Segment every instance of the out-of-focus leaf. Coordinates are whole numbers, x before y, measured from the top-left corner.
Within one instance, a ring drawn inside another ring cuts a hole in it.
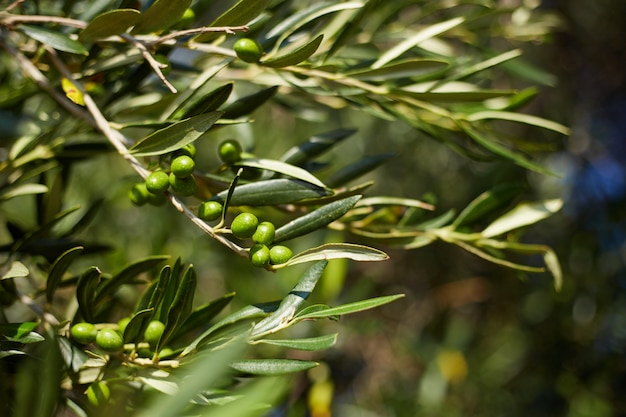
[[[181,118],[184,119],[208,112],[217,110],[228,98],[232,92],[234,83],[229,83],[213,90],[196,101],[184,111]]]
[[[35,26],[23,25],[18,25],[17,28],[33,39],[58,50],[80,55],[88,55],[87,49],[79,42],[73,40],[59,31],[55,31]]]
[[[97,295],[98,299],[103,299],[101,298],[109,295],[115,291],[121,286],[129,283],[136,278],[139,274],[150,270],[169,258],[169,255],[154,255],[156,256],[151,256],[126,266],[125,268],[103,284],[99,289]]]
[[[136,24],[140,17],[140,11],[133,9],[117,9],[102,13],[94,18],[79,34],[79,41],[87,43],[100,39],[105,38],[123,33],[130,27]]]
[[[213,126],[214,123],[222,116],[222,112],[210,112],[186,119],[159,130],[153,133],[137,143],[129,151],[136,156],[147,156],[160,155],[171,152],[193,142]]]
[[[213,27],[245,25],[262,13],[269,4],[271,0],[241,0],[214,20],[209,26]],[[194,41],[199,42],[209,42],[220,35],[217,33],[207,33],[196,36]]]
[[[357,261],[381,261],[389,258],[387,254],[377,249],[361,245],[345,243],[329,243],[303,251],[298,254],[293,256],[287,263],[279,265],[283,267],[314,261],[336,259],[349,259]]]
[[[15,278],[25,277],[29,275],[30,273],[27,267],[22,263],[18,261],[13,261],[8,271],[5,272],[0,278],[0,280]]]
[[[560,291],[562,287],[563,280],[563,276],[561,266],[557,256],[555,252],[551,249],[547,249],[544,253],[544,261],[548,269],[554,277],[554,286],[556,291]]]
[[[263,65],[274,68],[279,68],[298,64],[306,60],[316,52],[320,45],[323,39],[323,34],[320,35],[294,50],[281,55],[262,60],[260,63]]]
[[[313,265],[304,273],[299,281],[285,298],[281,302],[276,311],[255,325],[252,330],[251,337],[257,337],[268,334],[274,333],[291,325],[291,321],[296,312],[311,294],[322,275],[324,270],[327,265],[327,261],[320,261]]]
[[[40,194],[48,192],[48,187],[42,184],[27,183],[29,184],[22,184],[13,186],[9,186],[4,188],[0,191],[0,201],[4,201],[20,196],[36,194]]]
[[[28,338],[31,333],[36,329],[39,323],[35,322],[21,322],[19,323],[4,323],[0,324],[0,335],[4,336],[7,340],[16,342],[27,343],[22,341],[22,339]],[[38,340],[43,340],[43,336],[38,335],[41,339]]]
[[[306,162],[322,154],[343,140],[356,132],[356,129],[339,129],[329,132],[315,135],[311,137],[305,142],[289,149],[279,160],[292,165],[301,166]]]
[[[508,51],[496,56],[476,64],[466,66],[457,74],[445,80],[447,82],[454,80],[460,80],[479,72],[498,65],[516,58],[522,55],[522,51],[518,49],[514,49],[516,50]]]
[[[570,131],[567,127],[555,122],[536,116],[512,112],[502,111],[481,111],[483,112],[474,113],[468,116],[467,115],[467,120],[471,122],[488,119],[504,120],[522,123],[554,131],[564,135],[569,135]]]
[[[388,63],[399,57],[406,52],[417,45],[429,39],[437,36],[458,26],[464,22],[466,18],[458,17],[446,21],[431,25],[413,35],[395,46],[380,56],[372,66],[372,68],[380,68],[384,66]]]
[[[562,199],[553,199],[544,201],[529,203],[522,203],[507,213],[497,219],[484,229],[481,233],[483,237],[488,238],[501,235],[513,230],[536,223],[552,215],[560,210],[563,204]]]
[[[410,241],[401,245],[401,247],[408,250],[420,248],[428,245],[436,241],[436,238],[433,236],[424,234],[426,235],[420,235],[416,236]]]
[[[142,376],[135,378],[140,382],[152,388],[161,393],[172,396],[176,395],[179,391],[179,384],[174,381],[170,379],[162,379],[152,378]]]
[[[53,262],[46,283],[46,298],[48,302],[52,301],[55,292],[62,280],[63,276],[69,267],[80,255],[83,251],[85,247],[80,246],[73,248],[66,251]]]
[[[280,375],[304,371],[320,365],[317,362],[291,359],[250,359],[248,360],[236,361],[231,364],[231,367],[237,371],[245,374],[258,375]]]
[[[346,213],[357,203],[362,196],[356,195],[337,201],[325,205],[313,211],[295,219],[276,229],[274,243],[280,243],[306,234],[323,227],[342,217]]]
[[[303,199],[313,198],[330,195],[330,191],[299,180],[287,179],[272,179],[239,185],[235,187],[229,206],[241,206],[245,205],[256,206],[272,205],[293,203]],[[227,197],[228,191],[222,191],[211,199],[224,203]]]
[[[275,160],[258,158],[244,158],[233,165],[238,166],[251,167],[275,172],[281,174],[312,184],[321,188],[327,188],[325,184],[309,172],[296,166],[283,162]]]
[[[263,339],[258,341],[258,343],[262,343],[293,349],[309,351],[314,351],[328,349],[336,344],[338,333],[316,337],[300,339],[290,339],[286,340],[272,339]]]
[[[520,194],[524,188],[521,184],[502,184],[488,191],[484,192],[467,205],[467,206],[458,216],[453,223],[453,228],[458,228],[476,221],[482,218],[493,211],[510,203],[512,199]]]
[[[509,268],[520,271],[535,273],[543,272],[545,269],[541,267],[536,267],[519,264],[491,254],[476,246],[476,245],[480,244],[487,247],[494,247],[492,243],[497,241],[489,242],[485,240],[478,241],[473,244],[459,240],[455,240],[449,241],[452,243],[475,255],[495,264],[497,264]],[[507,249],[498,244],[494,245],[499,249]]]
[[[268,88],[241,98],[230,104],[223,109],[223,118],[228,119],[235,119],[251,113],[262,105],[268,100],[275,95],[278,89],[278,86],[273,86]]]
[[[434,210],[434,206],[419,200],[405,198],[395,197],[380,196],[378,197],[371,197],[360,200],[356,205],[357,207],[361,207],[381,205],[390,205],[408,207],[418,208],[426,210]]]
[[[318,311],[312,311],[306,314],[298,314],[297,319],[299,321],[310,319],[328,318],[331,317],[354,313],[374,308],[390,303],[400,298],[404,297],[404,294],[395,294],[397,295],[383,296],[369,299],[346,304],[340,306],[317,310]]]
[[[179,335],[182,335],[194,329],[200,328],[207,325],[216,316],[231,302],[236,293],[232,292],[212,301],[209,303],[195,309],[183,323],[179,328],[174,338],[175,338]]]
[[[417,86],[408,86],[400,88],[391,89],[390,93],[401,98],[403,96],[428,102],[445,103],[479,102],[490,99],[507,96],[512,96],[517,92],[514,90],[480,90],[476,89],[468,90],[435,90],[431,91],[427,90],[422,91],[424,87],[417,84]]]
[[[95,315],[95,299],[96,289],[98,286],[102,274],[98,267],[92,266],[84,272],[81,275],[78,280],[76,288],[76,299],[77,297],[79,311],[83,319],[88,322],[93,323]]]
[[[186,9],[190,7],[192,0],[157,0],[144,12],[140,16],[137,22],[131,32],[135,34],[155,32],[165,30],[180,20]]]
[[[383,81],[401,78],[409,78],[420,77],[444,70],[450,65],[444,60],[426,59],[413,59],[386,65],[379,68],[366,68],[347,72],[346,75],[352,78],[371,81]]]

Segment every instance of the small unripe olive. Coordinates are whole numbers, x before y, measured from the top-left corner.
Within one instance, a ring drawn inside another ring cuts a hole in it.
[[[293,256],[293,252],[288,247],[280,245],[275,245],[270,250],[270,264],[276,265],[284,263],[288,261]]]
[[[233,48],[238,57],[245,62],[251,63],[255,63],[259,61],[263,54],[263,51],[260,45],[255,41],[249,38],[241,38],[235,42]]]
[[[195,146],[193,143],[189,143],[181,148],[173,152],[173,153],[172,157],[175,158],[179,156],[184,155],[188,156],[194,159],[197,151]]]
[[[73,339],[78,342],[84,344],[88,344],[94,342],[96,338],[98,331],[94,324],[83,322],[85,323],[78,323],[72,326],[70,330],[70,334]]]
[[[107,383],[103,381],[99,381],[91,384],[88,388],[86,393],[89,402],[94,406],[100,406],[107,403],[110,398],[110,390]]]
[[[257,228],[252,237],[253,241],[259,243],[266,245],[270,245],[273,241],[275,236],[275,228],[274,224],[270,222],[264,221],[259,224]]]
[[[245,212],[236,216],[233,220],[231,224],[231,230],[234,236],[238,238],[243,239],[252,237],[256,230],[259,224],[258,219],[254,214]]]
[[[141,182],[143,183],[138,183],[133,185],[129,191],[129,198],[131,202],[135,205],[140,206],[145,205],[149,200],[151,194],[147,189],[145,182]]]
[[[222,141],[218,148],[218,154],[221,160],[225,163],[233,163],[239,161],[241,157],[243,150],[241,145],[238,140],[232,139],[229,139]]]
[[[144,333],[144,338],[147,343],[152,347],[156,346],[164,331],[165,325],[161,322],[157,320],[152,320],[148,325]]]
[[[269,248],[265,245],[261,244],[255,244],[250,250],[250,259],[251,263],[255,266],[262,267],[268,264],[270,260],[270,252]]]
[[[175,352],[172,348],[168,347],[164,347],[158,354],[159,359],[160,358],[164,358],[172,356]]]
[[[169,178],[167,173],[161,170],[150,173],[146,179],[146,187],[149,192],[153,194],[159,194],[163,193],[168,189],[169,185]]]
[[[149,192],[148,193],[148,203],[153,206],[162,206],[167,200],[167,199],[164,193],[158,194],[153,194]]]
[[[198,211],[198,217],[206,221],[214,221],[220,219],[222,215],[223,209],[222,204],[216,201],[205,201],[199,206]]]
[[[196,191],[197,187],[195,180],[192,175],[186,178],[181,178],[171,173],[169,176],[169,182],[173,190],[178,193],[185,196],[189,196],[193,195]]]
[[[180,178],[186,178],[190,176],[193,172],[195,168],[195,164],[194,160],[190,157],[185,155],[182,155],[177,157],[172,161],[171,166],[171,172],[176,176]]]
[[[123,339],[119,332],[111,328],[105,328],[98,331],[95,340],[97,345],[102,349],[106,351],[112,352],[116,352],[122,349],[124,344]]]
[[[118,331],[123,337],[126,328],[131,319],[130,317],[123,317],[125,318],[120,319],[117,324],[118,326]]]

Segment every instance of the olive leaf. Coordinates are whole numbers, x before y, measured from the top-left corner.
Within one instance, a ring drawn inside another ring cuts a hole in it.
[[[306,60],[316,52],[320,45],[323,39],[323,34],[320,35],[294,50],[279,56],[269,58],[261,61],[260,64],[274,68],[279,68],[298,64]]]
[[[292,177],[292,178],[307,182],[321,188],[327,188],[323,182],[309,172],[296,166],[283,162],[271,159],[255,158],[244,158],[234,164],[234,166],[240,166],[256,168],[270,171]]]
[[[140,17],[140,11],[133,9],[117,9],[105,12],[93,18],[88,24],[79,34],[78,39],[82,42],[88,43],[100,39],[120,34],[126,31],[127,29],[136,24]]]
[[[130,33],[136,34],[153,32],[165,30],[177,22],[181,19],[186,9],[191,6],[192,0],[157,0],[145,11],[139,17],[137,22]]]
[[[88,322],[93,323],[95,316],[95,298],[96,290],[100,282],[102,273],[98,267],[92,266],[82,273],[78,280],[76,288],[76,296],[78,303],[79,312],[83,319]]]
[[[335,333],[327,335],[315,337],[298,339],[262,339],[255,342],[256,343],[268,344],[287,348],[308,351],[315,351],[327,349],[335,345],[339,334]]]
[[[47,29],[36,26],[25,25],[21,24],[16,27],[31,38],[41,43],[57,50],[71,53],[79,55],[89,55],[88,50],[79,42],[73,40],[66,35],[60,32]]]
[[[313,261],[337,259],[349,259],[357,261],[378,261],[387,260],[389,257],[385,252],[366,246],[356,244],[344,243],[328,243],[320,246],[308,249],[295,255],[287,262],[283,264],[274,266],[280,268]]]
[[[231,367],[237,371],[245,374],[271,376],[272,375],[280,375],[304,371],[320,365],[317,362],[292,359],[249,359],[245,360],[235,361],[231,363]]]
[[[83,251],[85,247],[79,246],[67,250],[56,259],[51,266],[46,283],[46,298],[48,302],[52,301],[55,292],[61,282],[63,276],[69,267],[80,255]]]
[[[285,204],[292,203],[307,199],[330,195],[332,192],[324,188],[319,187],[303,181],[291,179],[272,179],[239,185],[234,188],[229,204],[231,206],[259,206]],[[226,200],[229,190],[224,190],[210,199],[224,204]]]

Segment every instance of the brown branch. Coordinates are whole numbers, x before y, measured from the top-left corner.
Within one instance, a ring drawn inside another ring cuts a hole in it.
[[[205,26],[203,27],[195,28],[172,32],[166,35],[162,36],[151,42],[151,45],[155,45],[182,37],[207,33],[223,32],[227,34],[236,34],[237,31],[247,32],[249,31],[249,27],[245,25],[240,26],[214,27],[209,27]]]

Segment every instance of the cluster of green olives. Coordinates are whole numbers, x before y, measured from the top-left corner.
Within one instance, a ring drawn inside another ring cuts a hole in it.
[[[292,251],[288,247],[281,245],[272,245],[275,235],[275,227],[273,223],[267,221],[259,222],[257,216],[248,212],[243,212],[236,216],[233,220],[230,227],[233,235],[239,239],[246,239],[251,238],[254,244],[249,251],[250,260],[253,265],[260,267],[264,267],[269,264],[276,265],[287,262],[293,255]]]
[[[171,188],[175,192],[185,196],[190,196],[195,194],[197,188],[195,179],[192,175],[195,169],[195,159],[196,150],[194,144],[189,144],[184,147],[172,153],[169,172],[162,169],[158,169],[150,173],[146,178],[144,182],[133,185],[129,193],[129,197],[132,203],[140,206],[147,203],[155,205],[159,205],[165,202],[165,198],[164,193]]]
[[[85,322],[76,323],[70,327],[70,337],[75,341],[84,345],[93,343],[104,351],[113,353],[120,352],[124,349],[124,331],[131,318],[122,318],[116,325],[108,325],[105,327],[97,326],[91,323]],[[148,343],[151,349],[155,348],[165,329],[165,325],[160,321],[156,320],[152,320],[145,329],[143,336],[143,340]],[[161,351],[161,356],[165,356]]]

